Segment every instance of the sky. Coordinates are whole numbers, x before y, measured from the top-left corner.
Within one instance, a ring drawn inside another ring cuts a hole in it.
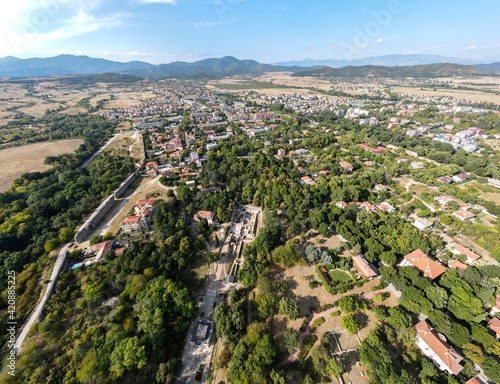
[[[307,59],[354,59],[391,54],[431,54],[480,60],[484,62],[500,61],[500,0],[485,0],[473,2],[468,0],[217,0],[0,0],[0,57],[10,55],[22,58],[55,56],[61,54],[85,55],[120,61],[140,60],[156,64],[177,61],[195,61],[211,57],[235,56],[240,59],[252,59],[266,63]]]

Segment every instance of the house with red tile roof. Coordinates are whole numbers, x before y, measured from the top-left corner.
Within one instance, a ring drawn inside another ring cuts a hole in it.
[[[466,384],[485,384],[482,380],[481,381],[477,375],[476,377],[474,377],[467,381]]]
[[[436,178],[436,180],[443,184],[448,184],[452,182],[452,178],[448,176],[443,176]]]
[[[467,257],[467,261],[468,263],[472,263],[476,261],[482,257],[471,250],[467,248],[462,245],[457,245],[453,251],[453,253],[458,254],[462,254],[466,256]]]
[[[403,266],[411,266],[419,270],[427,277],[432,280],[436,279],[438,277],[445,272],[446,268],[419,249],[417,249],[404,257],[404,258],[400,265]]]
[[[458,210],[453,212],[453,215],[457,218],[463,221],[471,219],[475,217],[475,215],[469,212],[464,209],[460,209]]]
[[[498,317],[493,317],[492,320],[489,321],[488,325],[490,329],[491,330],[496,333],[498,339],[500,336],[500,319],[496,318]]]
[[[340,161],[340,166],[348,172],[352,172],[353,170],[353,166],[349,163],[344,161]]]
[[[453,375],[460,373],[463,367],[460,363],[463,359],[445,340],[444,336],[440,335],[424,320],[422,320],[413,327],[416,332],[416,344],[428,358],[430,358],[439,369]]]
[[[336,203],[336,207],[341,209],[345,209],[343,208],[347,207],[348,204],[343,201],[340,201]]]
[[[453,260],[448,262],[448,266],[451,268],[458,269],[466,269],[467,267],[467,265],[457,260]]]
[[[495,315],[495,314],[500,312],[500,296],[496,296],[495,300],[495,304],[492,308],[490,312],[491,315]]]
[[[214,211],[199,211],[194,215],[193,219],[196,221],[200,221],[204,218],[207,219],[208,224],[211,225],[218,225],[219,221]]]
[[[368,278],[372,278],[378,276],[378,274],[376,270],[370,265],[366,259],[361,256],[353,256],[352,258],[353,264],[354,266],[363,277]]]
[[[377,148],[372,148],[370,147],[365,143],[361,144],[359,144],[359,146],[366,150],[376,154],[381,154],[386,148],[382,146],[377,146]]]

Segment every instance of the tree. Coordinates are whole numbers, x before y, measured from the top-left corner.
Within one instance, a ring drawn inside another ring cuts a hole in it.
[[[347,296],[345,296],[341,298],[338,302],[338,304],[342,312],[349,313],[355,312],[357,307],[356,305],[355,296],[351,295]]]
[[[318,230],[320,234],[324,237],[327,237],[329,233],[328,225],[324,222],[320,224]]]
[[[425,291],[426,295],[437,308],[444,308],[446,305],[448,301],[448,295],[445,289],[442,288],[437,286],[430,286],[425,289]]]
[[[411,327],[412,323],[410,315],[409,315],[404,311],[403,310],[401,306],[397,306],[395,307],[391,307],[389,310],[389,316],[387,320],[390,324],[396,327],[404,329],[408,329]]]
[[[327,251],[323,251],[321,254],[321,258],[322,262],[326,265],[330,265],[333,263],[333,259],[329,252]]]
[[[341,324],[344,329],[346,329],[349,333],[354,334],[360,330],[359,325],[356,319],[350,315],[346,315],[341,318]]]
[[[299,341],[299,335],[298,331],[292,328],[287,328],[284,332],[283,334],[286,346],[289,353],[291,354],[300,346]]]
[[[337,360],[333,358],[327,356],[326,361],[327,365],[326,366],[326,372],[333,376],[333,377],[338,378],[342,376],[343,370],[342,364]]]
[[[300,309],[300,308],[297,301],[293,299],[288,299],[284,297],[280,299],[278,306],[278,310],[279,314],[286,316],[291,320],[295,320],[299,317]]]

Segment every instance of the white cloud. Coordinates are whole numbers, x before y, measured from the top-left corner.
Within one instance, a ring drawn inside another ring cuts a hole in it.
[[[78,36],[104,29],[110,29],[122,25],[124,20],[132,16],[130,14],[122,12],[118,12],[102,17],[97,17],[80,9],[79,12],[63,22],[61,27],[51,32],[43,33],[42,32],[30,33],[23,35],[28,41],[45,42]]]
[[[478,48],[475,46],[471,46],[463,48],[463,50],[474,50]]]

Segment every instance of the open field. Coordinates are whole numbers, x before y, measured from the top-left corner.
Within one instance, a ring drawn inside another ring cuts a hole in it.
[[[492,93],[482,92],[480,91],[466,90],[448,89],[438,88],[435,92],[432,87],[425,87],[422,89],[419,87],[409,87],[400,86],[392,88],[394,91],[399,92],[412,94],[417,95],[422,95],[442,97],[445,96],[468,100],[489,102],[500,104],[500,95]]]
[[[84,108],[78,107],[73,107],[62,111],[61,113],[67,114],[70,115],[76,115],[79,113],[85,113],[88,111]]]
[[[487,145],[491,146],[493,150],[500,151],[500,139],[483,139],[482,142]]]
[[[253,79],[257,81],[267,82],[271,82],[277,84],[294,87],[303,88],[312,87],[324,90],[326,91],[332,89],[332,83],[328,80],[311,77],[291,77],[289,72],[271,72],[258,76]]]
[[[311,94],[319,94],[306,88],[313,87],[321,89],[328,90],[332,88],[331,82],[325,80],[305,77],[299,78],[290,77],[288,72],[273,72],[254,77],[250,76],[236,76],[219,80],[210,81],[207,86],[210,89],[217,91],[253,91],[270,95],[298,93]]]
[[[51,168],[50,164],[45,166],[44,161],[47,156],[52,156],[75,151],[84,141],[80,139],[71,139],[52,142],[46,142],[31,144],[19,147],[8,148],[0,151],[0,174],[2,177],[0,183],[0,193],[8,190],[11,182],[23,174],[27,172],[44,171]]]
[[[491,201],[497,204],[500,204],[500,189],[490,185],[481,184],[474,180],[470,181],[456,185],[459,188],[463,190],[470,190],[470,192],[474,194],[478,193],[479,197],[485,199],[483,200]]]

